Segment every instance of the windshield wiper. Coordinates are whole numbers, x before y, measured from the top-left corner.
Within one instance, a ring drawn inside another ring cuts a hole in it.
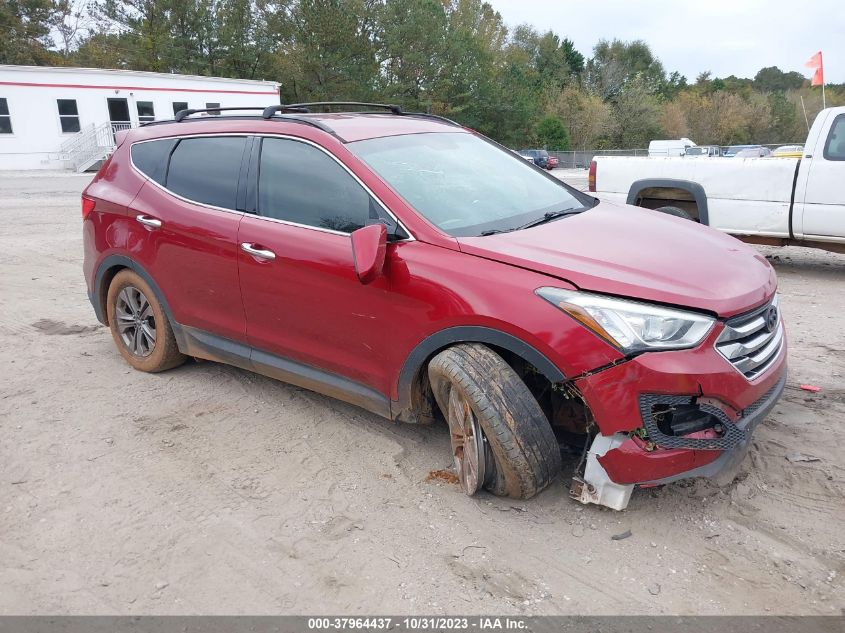
[[[578,214],[586,210],[586,208],[575,208],[549,212],[545,213],[541,218],[533,220],[525,224],[510,228],[500,229],[491,229],[483,231],[478,235],[482,236],[487,236],[491,235],[511,232],[533,227],[550,221],[562,217],[570,215]]]
[[[510,232],[517,229],[508,228],[510,229],[491,229],[483,231],[478,235],[483,236],[487,236],[502,233]]]
[[[548,212],[544,214],[541,218],[531,221],[512,230],[519,230],[534,227],[558,218],[581,213],[586,210],[583,208],[579,208],[575,209],[570,209]]]

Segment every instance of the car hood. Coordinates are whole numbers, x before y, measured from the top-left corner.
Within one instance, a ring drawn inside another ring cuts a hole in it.
[[[462,252],[533,270],[568,281],[580,289],[687,307],[707,311],[726,317],[746,311],[768,300],[776,290],[777,280],[773,268],[758,252],[730,236],[688,220],[641,208],[603,202],[579,215],[569,216],[529,229],[481,237],[458,237]]]

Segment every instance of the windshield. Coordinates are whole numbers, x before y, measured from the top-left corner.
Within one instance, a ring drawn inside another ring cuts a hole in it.
[[[540,172],[529,163],[512,152],[503,150],[473,134],[463,133],[423,133],[377,138],[349,143],[347,147],[373,169],[425,218],[452,236],[474,236],[489,232],[508,231],[541,218],[547,213],[562,212],[592,206],[593,199],[571,190],[559,181]]]

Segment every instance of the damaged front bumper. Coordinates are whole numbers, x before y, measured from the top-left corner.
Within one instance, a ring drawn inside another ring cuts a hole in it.
[[[700,347],[690,350],[645,354],[600,372],[582,377],[574,381],[592,412],[599,431],[588,450],[583,475],[574,476],[570,492],[572,497],[584,503],[594,503],[620,510],[625,508],[635,485],[651,486],[694,477],[712,477],[737,465],[747,453],[752,432],[778,402],[786,383],[786,341],[765,373],[750,380],[732,367],[715,349],[714,342],[719,336],[718,329]]]

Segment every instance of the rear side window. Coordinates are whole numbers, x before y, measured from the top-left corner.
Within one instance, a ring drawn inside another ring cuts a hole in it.
[[[845,161],[845,114],[839,114],[834,120],[829,133],[824,150],[824,158],[828,160]]]
[[[171,154],[165,185],[170,191],[190,200],[227,209],[236,209],[237,186],[242,157],[246,141],[246,137],[208,137],[182,139]]]
[[[363,187],[333,159],[320,150],[302,142],[284,139],[265,138],[262,145],[259,175],[258,199],[259,213],[264,216],[309,226],[349,233],[379,218],[375,203]]]
[[[177,139],[162,139],[162,140],[143,142],[132,145],[131,150],[131,159],[136,168],[152,180],[163,185],[165,181],[168,160],[173,147],[177,144]]]

